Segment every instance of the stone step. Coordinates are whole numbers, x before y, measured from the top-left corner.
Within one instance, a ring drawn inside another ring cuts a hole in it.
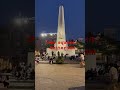
[[[34,89],[35,86],[9,86],[8,88],[13,90],[14,89],[24,89],[22,90],[30,89]]]
[[[86,86],[86,89],[93,89],[91,90],[96,89],[104,89],[106,86],[106,84],[102,83],[104,84],[99,84],[92,83],[84,85]]]
[[[6,76],[12,76],[12,74],[10,73],[0,73],[0,75],[4,76],[8,75]]]
[[[103,88],[99,89],[101,88],[87,88],[84,90],[106,90]]]
[[[15,79],[15,77],[10,76],[9,79]]]
[[[34,90],[35,84],[34,85],[34,80],[19,80],[14,79],[10,80],[10,82],[9,89],[7,90]]]
[[[15,89],[17,88],[13,89],[14,88],[10,89],[7,90],[34,90],[36,89]],[[0,88],[0,90],[1,90],[1,89]]]
[[[22,80],[10,79],[9,82],[14,83],[34,83],[36,81],[32,80]]]
[[[11,83],[10,82],[9,87],[14,86],[18,86],[25,87],[30,86],[34,86],[34,83],[21,83],[17,82],[19,83]]]
[[[90,84],[93,83],[104,83],[105,85],[105,80],[98,80],[94,81],[95,80],[91,81],[84,81],[89,84],[90,82]]]

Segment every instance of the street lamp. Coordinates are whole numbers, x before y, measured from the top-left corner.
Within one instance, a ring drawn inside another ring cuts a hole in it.
[[[42,37],[44,37],[44,34],[41,34]]]
[[[42,38],[43,37],[46,37],[48,35],[45,33],[41,33]]]
[[[56,35],[56,33],[41,33],[41,35],[40,33],[41,37],[52,36]]]
[[[28,24],[28,19],[26,18],[19,17],[14,19],[14,24],[20,26],[26,24]]]
[[[51,36],[54,34],[50,33],[50,37]]]

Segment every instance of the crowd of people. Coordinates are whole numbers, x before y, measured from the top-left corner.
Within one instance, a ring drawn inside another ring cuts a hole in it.
[[[91,68],[89,71],[88,69],[86,73],[85,76],[86,74],[86,79],[94,80],[93,79],[98,75],[98,71],[97,73],[96,69]]]
[[[35,59],[35,63],[39,63],[39,62],[44,60],[45,61],[49,61],[49,64],[53,64],[54,62],[57,58],[58,57],[62,57],[65,59],[63,60],[68,60],[80,62],[80,66],[81,68],[85,67],[85,62],[84,57],[85,57],[83,53],[81,53],[75,56],[76,55],[72,56],[69,57],[67,53],[65,56],[62,52],[61,54],[58,50],[57,57],[56,56],[56,55],[52,50],[51,55],[52,56],[48,56],[48,53],[44,52],[42,52],[42,53],[38,55],[39,54],[36,54]]]
[[[117,87],[120,82],[120,66],[119,66],[116,64],[110,63],[112,64],[103,65],[102,67],[102,65],[94,69],[92,67],[91,69],[86,71],[86,80],[93,80],[97,78],[95,77],[101,76],[102,77],[101,80],[102,78],[105,82],[106,79],[106,83],[107,82],[111,85],[113,86],[111,87]],[[105,77],[105,76],[108,78],[107,80]],[[113,88],[112,90],[114,90]]]
[[[26,80],[27,79],[34,79],[35,77],[35,72],[30,63],[30,65],[25,65],[25,63],[21,63],[17,66],[14,66],[13,69],[12,73],[14,77],[15,75],[16,79]]]
[[[0,84],[1,84],[6,88],[8,88],[9,84],[9,75],[6,73],[11,73],[12,70],[10,69],[4,68],[6,69],[0,70]]]
[[[79,53],[81,54],[76,56],[70,56],[69,58],[68,54],[64,55],[63,53],[60,54],[59,50],[57,54],[59,55],[57,55],[59,58],[59,56],[64,58],[64,60],[69,60],[74,61],[72,60],[79,62],[80,62],[80,66],[81,68],[85,67],[84,54],[83,53]],[[55,56],[54,52],[51,52],[52,56],[48,56],[48,53],[44,52],[42,53],[40,54],[42,55],[36,55],[35,60],[36,63],[40,63],[39,62],[44,60],[45,61],[49,61],[49,64],[53,64],[56,59],[56,55]]]
[[[5,69],[1,70],[0,75],[0,84],[3,84],[4,87],[8,88],[10,82],[9,81],[10,76],[11,76],[18,80],[25,80],[29,79],[34,80],[35,78],[35,72],[31,65],[32,64],[27,65],[23,62],[21,63],[18,64],[20,65],[13,66],[11,70],[9,69]]]

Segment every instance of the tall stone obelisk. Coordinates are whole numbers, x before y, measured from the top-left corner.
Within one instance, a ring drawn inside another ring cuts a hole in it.
[[[64,7],[62,6],[60,6],[59,9],[58,22],[57,35],[57,42],[60,41],[66,41],[65,31],[65,27],[64,14]]]
[[[54,49],[48,48],[46,50],[49,56],[52,56],[51,52],[54,52],[55,55],[58,56],[58,51],[60,56],[63,54],[64,55],[68,54],[66,55],[71,56],[75,55],[75,49],[68,49],[68,44],[63,42],[66,42],[66,38],[65,27],[64,12],[64,7],[62,6],[59,7],[58,21],[57,36],[56,43],[54,45]]]
[[[56,54],[57,54],[57,52],[59,51],[61,55],[62,52],[65,55],[66,54],[66,50],[64,49],[64,47],[67,47],[67,44],[64,44],[64,42],[66,42],[66,35],[65,35],[65,20],[64,20],[64,7],[62,6],[59,7],[59,15],[58,16],[57,40],[56,41],[55,47],[57,47],[57,48],[60,47],[61,48],[56,51]],[[62,49],[63,46],[63,49]],[[63,44],[62,44],[63,43]]]

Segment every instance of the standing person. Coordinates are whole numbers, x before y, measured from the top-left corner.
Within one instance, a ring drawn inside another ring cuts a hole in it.
[[[53,58],[51,56],[50,61],[50,62],[48,63],[53,64]]]
[[[65,54],[61,53],[61,57],[65,56],[63,55]]]
[[[53,64],[53,56],[51,59],[51,64]]]
[[[3,82],[4,86],[4,87],[8,88],[9,84],[9,77],[6,76],[6,77]]]
[[[58,53],[58,57],[60,57],[60,52],[58,51],[57,55]]]
[[[53,58],[54,53],[52,50],[52,56]]]
[[[115,64],[111,64],[111,67],[109,72],[111,84],[110,85],[110,90],[115,90],[116,87],[117,89],[118,76],[118,72]]]
[[[47,61],[48,55],[48,53],[47,52],[45,58]]]
[[[51,55],[49,58],[49,64],[51,64]]]
[[[84,67],[85,65],[84,59],[84,55],[82,53],[80,56],[80,61],[81,59],[80,63],[80,67]]]
[[[50,56],[48,56],[48,62],[50,60]]]
[[[118,83],[120,83],[120,66],[118,69]]]

